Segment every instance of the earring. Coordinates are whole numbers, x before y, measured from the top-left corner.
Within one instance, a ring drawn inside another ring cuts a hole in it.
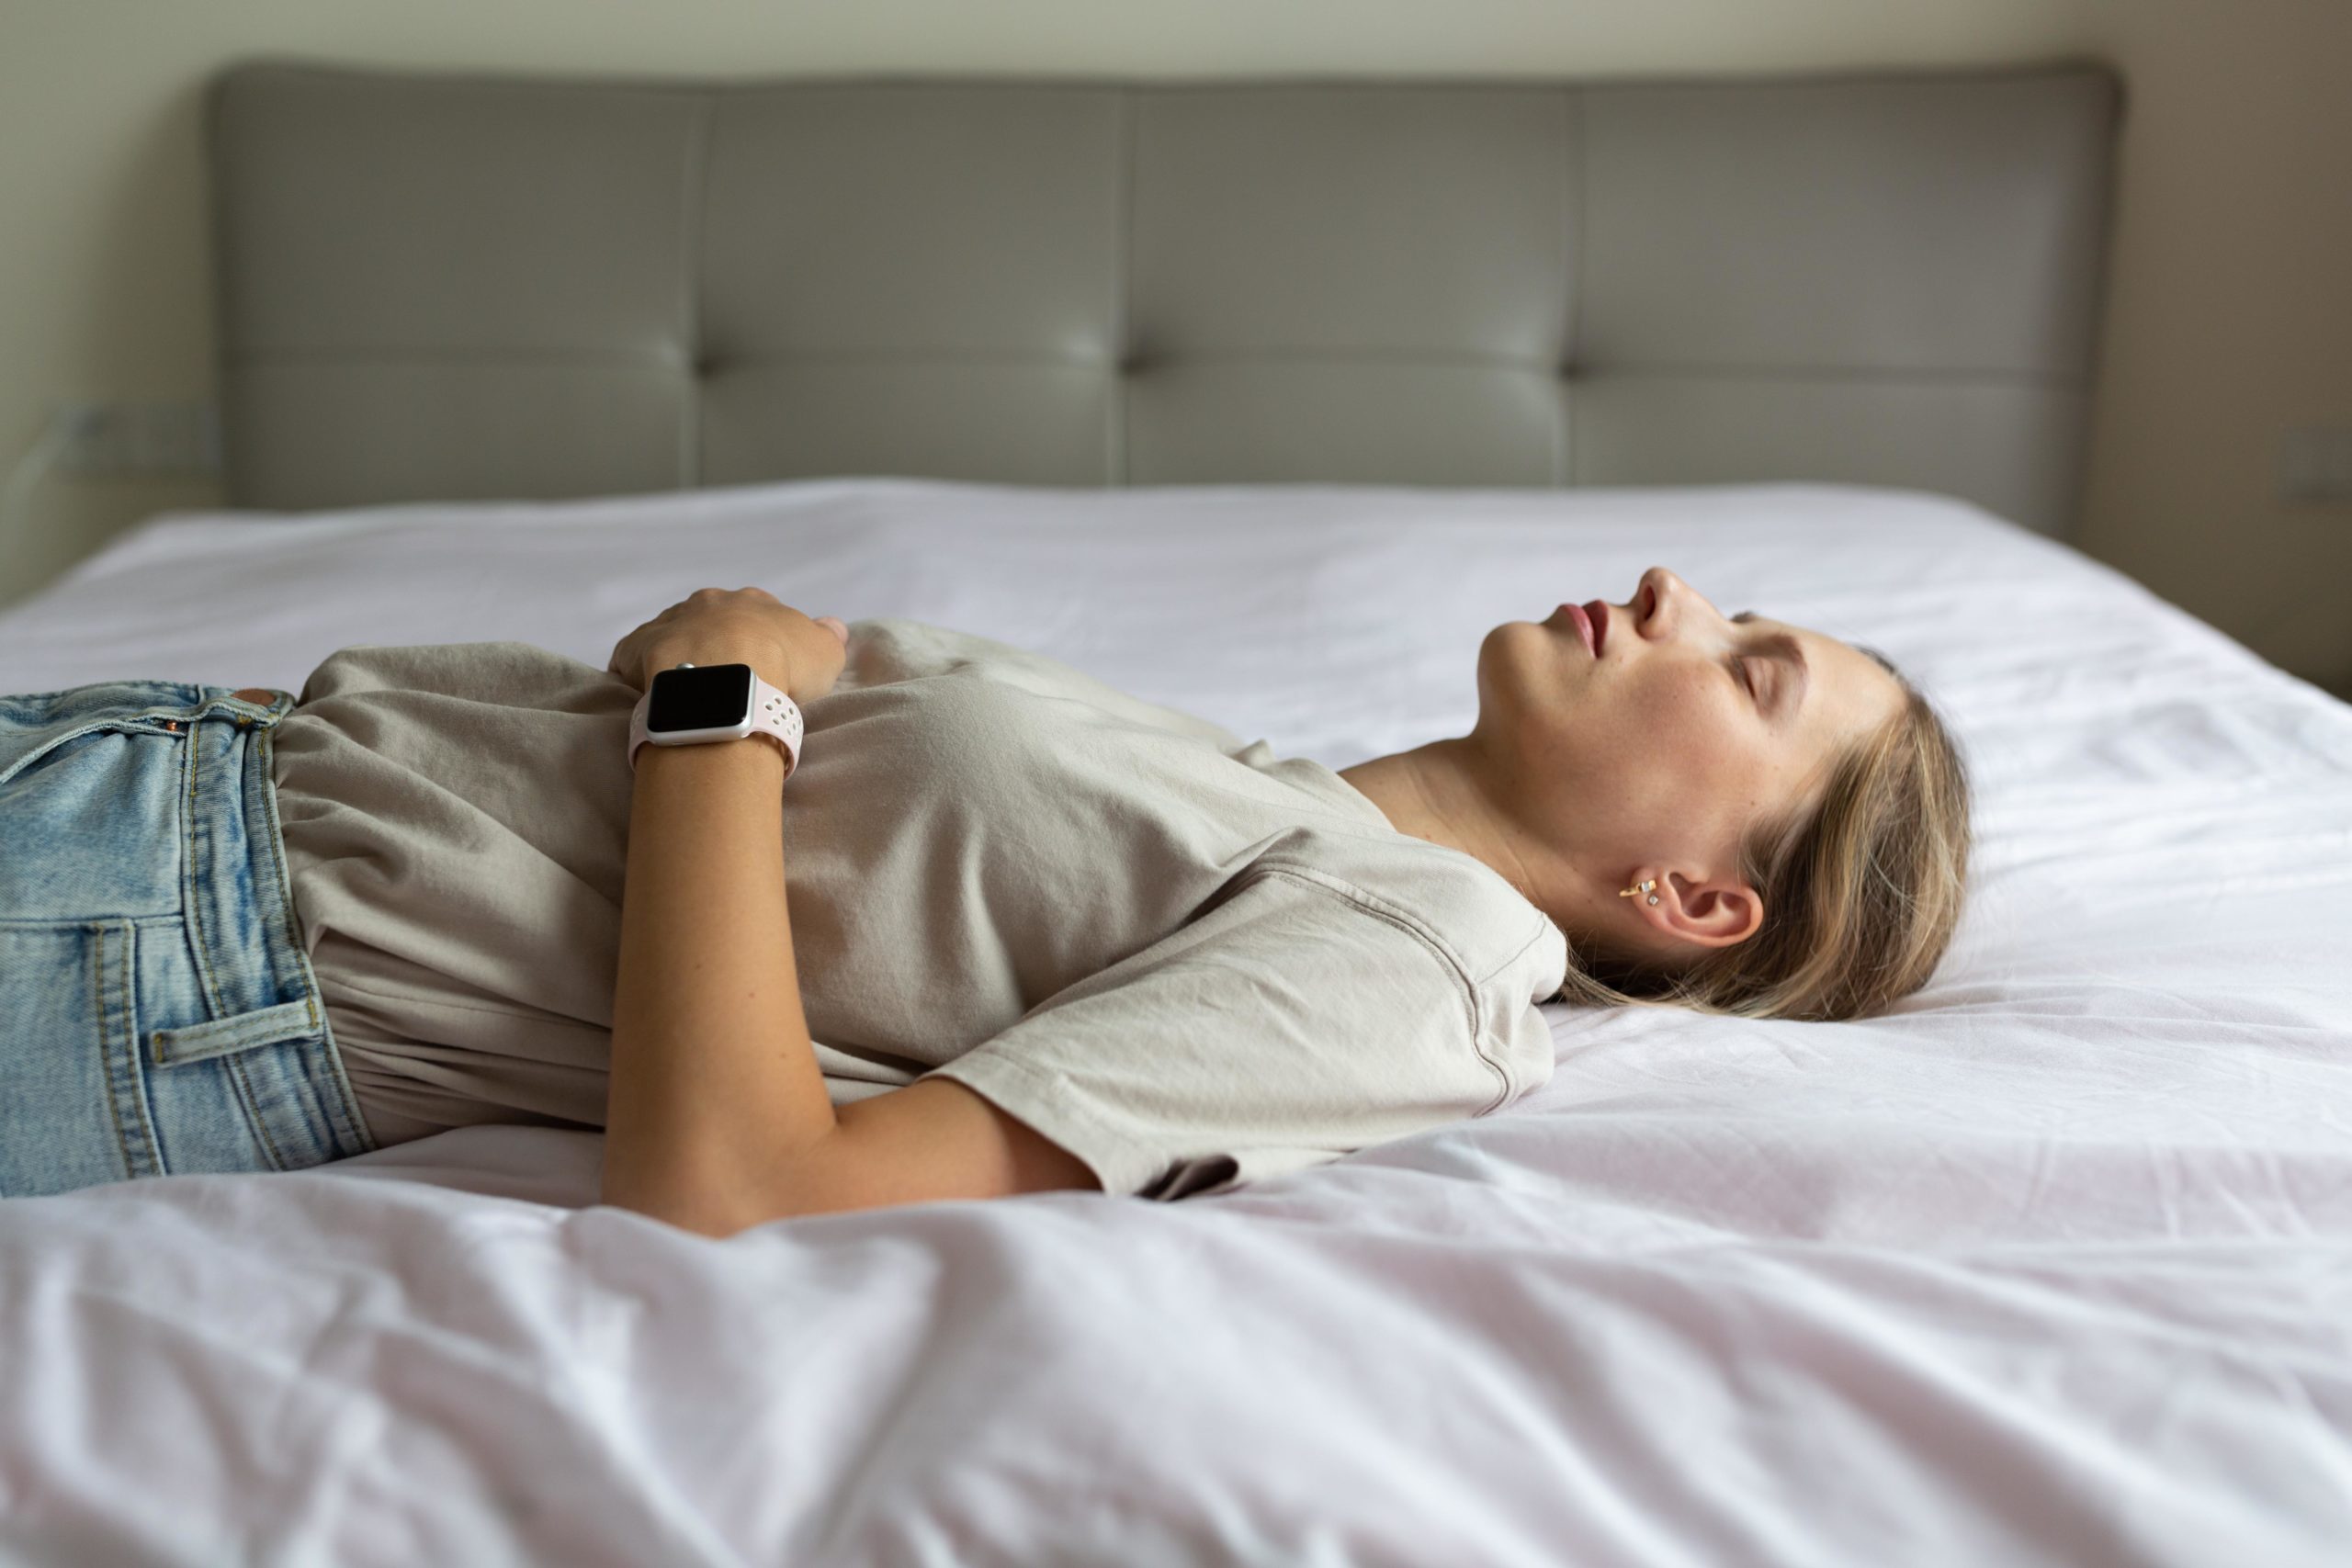
[[[1656,893],[1650,891],[1656,885],[1655,879],[1647,879],[1640,882],[1625,889],[1620,890],[1619,897],[1632,897],[1639,893],[1648,893],[1646,903],[1653,906],[1659,904],[1659,899]]]

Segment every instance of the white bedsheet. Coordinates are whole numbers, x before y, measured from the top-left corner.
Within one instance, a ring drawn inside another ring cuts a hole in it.
[[[710,1242],[594,1202],[600,1138],[541,1129],[468,1129],[305,1174],[160,1179],[0,1205],[0,1533],[17,1560],[77,1563],[1929,1564],[2138,1563],[2336,1568],[2352,1560],[2352,711],[2104,566],[1961,503],[1908,492],[1816,486],[1581,492],[1242,487],[1077,492],[873,479],[572,503],[157,517],[0,618],[0,691],[141,675],[296,690],[324,654],[347,644],[523,637],[601,665],[619,635],[697,586],[761,584],[809,614],[912,615],[1017,642],[1334,767],[1469,728],[1478,639],[1569,599],[1627,597],[1642,567],[1667,563],[1712,598],[1877,646],[1928,687],[1964,734],[1981,797],[1975,902],[1937,981],[1885,1020],[1824,1026],[1553,1010],[1560,1062],[1552,1085],[1507,1111],[1214,1199],[1163,1206],[1072,1193],[825,1216]]]

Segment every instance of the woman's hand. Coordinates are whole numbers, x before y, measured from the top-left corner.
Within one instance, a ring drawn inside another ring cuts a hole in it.
[[[700,666],[735,662],[749,663],[761,677],[803,705],[830,693],[845,664],[847,626],[832,615],[813,619],[757,587],[733,590],[701,588],[628,633],[616,645],[607,671],[641,691],[648,689],[652,673],[685,661]]]

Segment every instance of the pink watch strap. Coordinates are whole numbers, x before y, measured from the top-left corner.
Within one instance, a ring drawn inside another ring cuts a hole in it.
[[[786,757],[788,779],[797,770],[804,732],[803,712],[787,694],[767,682],[752,671],[752,713],[750,737],[766,736],[779,745]],[[641,747],[653,742],[645,726],[651,695],[650,685],[633,709],[628,755],[633,771]],[[707,743],[695,741],[676,744]]]

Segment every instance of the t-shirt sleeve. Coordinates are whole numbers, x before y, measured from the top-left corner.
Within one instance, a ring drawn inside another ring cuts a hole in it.
[[[1292,871],[1259,869],[1228,896],[1162,939],[1049,998],[1005,1031],[929,1073],[965,1084],[1086,1162],[1108,1193],[1167,1200],[1215,1191],[1490,1111],[1510,1100],[1517,1087],[1489,1053],[1477,993],[1455,953],[1407,915]]]

